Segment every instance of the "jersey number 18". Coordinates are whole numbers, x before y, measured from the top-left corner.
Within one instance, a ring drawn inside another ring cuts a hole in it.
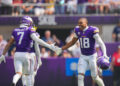
[[[89,38],[80,38],[80,47],[83,48],[89,48],[90,47]]]

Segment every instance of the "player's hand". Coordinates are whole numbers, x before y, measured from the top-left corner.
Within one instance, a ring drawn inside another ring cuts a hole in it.
[[[109,61],[110,58],[106,55],[102,55]]]
[[[38,65],[37,69],[39,69],[39,68],[42,64],[42,62],[40,58],[38,60]]]
[[[62,49],[58,47],[56,47],[56,51],[55,51],[57,55],[60,55],[62,51]]]
[[[62,49],[58,47],[53,44],[51,44],[50,47],[50,49],[54,51],[54,53],[55,51],[58,56],[62,51]]]
[[[1,64],[3,60],[5,64],[6,63],[5,56],[3,54],[0,58],[0,64]]]

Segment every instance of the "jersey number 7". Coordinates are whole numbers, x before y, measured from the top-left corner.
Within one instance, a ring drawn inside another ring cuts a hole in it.
[[[18,44],[20,45],[22,41],[24,34],[24,32],[18,32],[17,35],[21,35],[20,36]]]

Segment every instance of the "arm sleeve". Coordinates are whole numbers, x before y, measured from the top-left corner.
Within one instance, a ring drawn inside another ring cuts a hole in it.
[[[50,45],[37,37],[35,33],[32,33],[31,36],[32,40],[33,40],[39,44],[40,45],[48,48],[51,49]]]
[[[35,42],[34,47],[35,48],[35,52],[36,56],[40,59],[40,50],[39,46],[37,42]]]
[[[38,62],[41,58],[40,57],[40,50],[39,46],[37,42],[35,42],[34,45],[36,57],[38,58]]]
[[[106,51],[106,47],[104,43],[99,35],[100,34],[96,34],[93,36],[96,41],[100,46],[102,50],[104,56],[107,56]]]

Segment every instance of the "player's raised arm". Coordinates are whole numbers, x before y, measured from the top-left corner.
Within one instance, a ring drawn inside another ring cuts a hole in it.
[[[67,49],[73,45],[77,42],[78,38],[74,37],[73,38],[69,43],[68,43],[62,47],[62,51],[63,50]]]
[[[9,41],[5,47],[5,50],[4,48],[3,53],[1,57],[0,58],[0,64],[4,59],[4,62],[6,62],[5,57],[5,55],[10,47],[13,43],[14,42],[14,38],[12,36]]]

